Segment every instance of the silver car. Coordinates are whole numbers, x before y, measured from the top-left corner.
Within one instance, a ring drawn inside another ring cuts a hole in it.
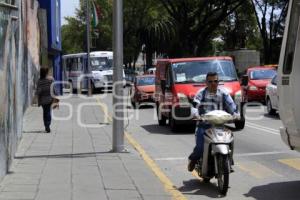
[[[266,100],[267,110],[268,114],[272,115],[276,114],[277,109],[278,111],[279,105],[279,98],[277,90],[277,75],[275,75],[272,79],[270,83],[266,86]]]

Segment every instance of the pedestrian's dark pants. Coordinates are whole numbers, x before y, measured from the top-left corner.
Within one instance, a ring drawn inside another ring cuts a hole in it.
[[[204,134],[206,129],[211,128],[211,125],[209,124],[200,123],[196,128],[196,136],[195,134],[196,140],[196,145],[193,151],[189,157],[190,160],[195,160],[193,161],[199,160],[203,156],[204,138]]]
[[[45,128],[50,128],[51,120],[51,104],[45,104],[47,105],[42,105],[43,111],[43,119]]]

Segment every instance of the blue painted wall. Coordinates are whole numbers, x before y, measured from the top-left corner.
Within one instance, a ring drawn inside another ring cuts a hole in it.
[[[38,0],[40,4],[40,8],[44,8],[47,12],[47,16],[48,48],[49,56],[52,60],[53,66],[53,75],[56,81],[62,81],[61,57],[62,44],[61,37],[61,5],[60,0]],[[58,85],[59,87],[59,91],[63,92],[62,91],[62,87]]]
[[[48,38],[48,44],[49,50],[50,52],[55,54],[56,53],[55,51],[61,52],[62,45],[61,40],[61,28],[60,30],[61,24],[61,19],[60,21],[61,13],[61,5],[60,0],[39,0],[40,6],[42,8],[47,10],[47,18]]]

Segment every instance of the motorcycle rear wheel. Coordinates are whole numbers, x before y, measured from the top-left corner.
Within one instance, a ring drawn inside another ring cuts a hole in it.
[[[218,182],[218,187],[219,191],[222,195],[226,195],[228,190],[229,184],[229,180],[230,166],[230,162],[229,155],[218,155],[217,159],[218,165],[218,174],[217,178]]]

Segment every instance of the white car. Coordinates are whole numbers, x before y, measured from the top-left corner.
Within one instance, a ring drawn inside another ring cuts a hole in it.
[[[268,114],[273,115],[275,114],[279,107],[279,98],[277,90],[277,75],[275,75],[272,79],[270,83],[266,86],[266,100],[267,110]]]

